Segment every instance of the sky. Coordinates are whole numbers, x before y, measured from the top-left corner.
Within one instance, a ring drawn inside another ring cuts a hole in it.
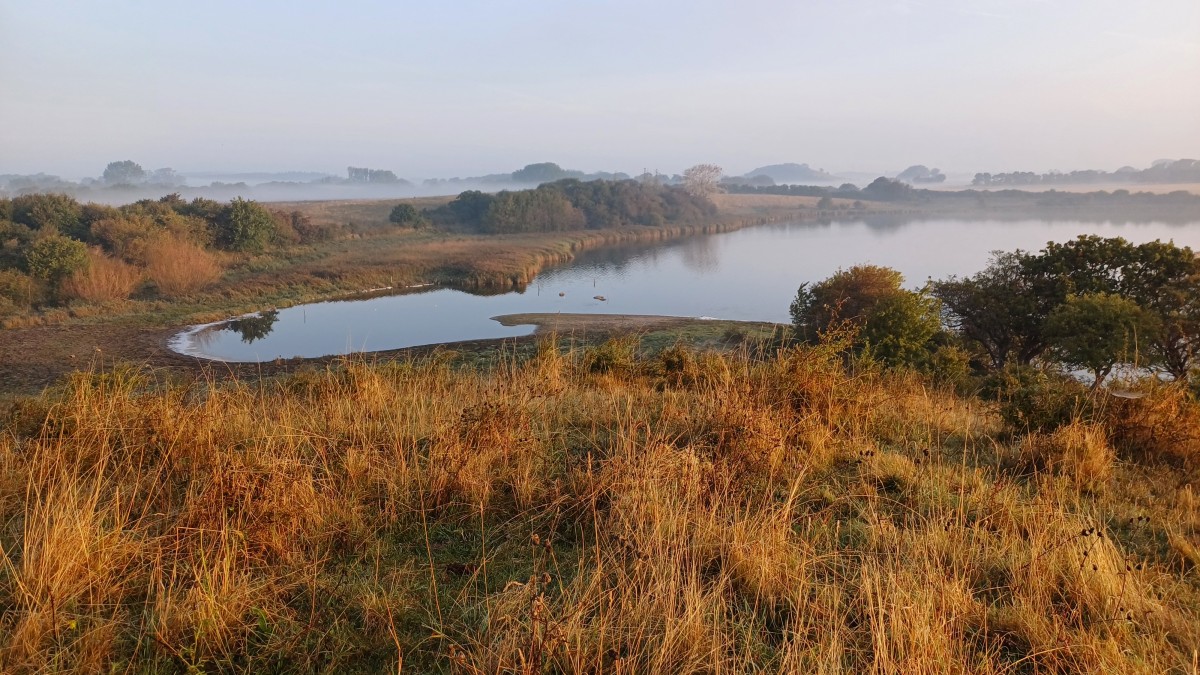
[[[832,171],[893,172],[918,163],[952,172],[1141,168],[1160,158],[1200,158],[1200,0],[740,0],[456,0],[452,2],[84,0],[0,0],[0,173],[50,173],[73,179],[99,175],[110,160],[133,159],[148,169],[168,166],[180,171],[343,171],[349,165],[388,169],[408,179],[505,173],[540,160],[584,170],[680,172],[694,163],[715,162],[733,176],[765,164],[799,161]]]

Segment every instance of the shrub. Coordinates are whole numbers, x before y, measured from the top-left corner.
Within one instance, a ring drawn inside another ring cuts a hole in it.
[[[201,289],[216,281],[221,275],[221,268],[215,256],[192,242],[174,237],[163,236],[146,243],[146,274],[156,286],[161,294],[170,297],[184,295]]]
[[[395,224],[414,227],[422,227],[428,222],[412,204],[404,203],[396,205],[391,211],[389,217],[389,221]]]
[[[81,222],[83,212],[82,207],[76,200],[66,194],[31,194],[12,198],[12,220],[35,229],[43,229],[69,234],[76,234]]]
[[[999,402],[1001,416],[1012,430],[1021,432],[1032,431],[1051,431],[1078,418],[1087,418],[1095,410],[1095,402],[1084,385],[1077,380],[1061,374],[1042,371],[1029,366],[1012,365],[984,380],[981,395]]]
[[[62,290],[63,294],[69,297],[95,302],[128,298],[138,286],[143,277],[142,272],[132,265],[106,255],[96,247],[88,250],[89,264],[84,268],[76,271],[63,281]]]
[[[56,285],[69,275],[86,267],[89,261],[87,247],[81,242],[59,235],[52,235],[35,242],[26,253],[26,265],[31,275]]]
[[[274,235],[275,225],[274,219],[269,211],[255,202],[237,198],[222,209],[220,217],[216,221],[215,243],[222,248],[236,251],[261,252]]]
[[[31,308],[35,303],[41,300],[42,290],[37,282],[29,276],[16,270],[0,270],[0,315],[6,315]]]
[[[145,264],[145,250],[148,240],[154,237],[158,229],[154,222],[148,216],[135,214],[100,220],[92,225],[92,235],[108,252],[128,262],[139,264]]]

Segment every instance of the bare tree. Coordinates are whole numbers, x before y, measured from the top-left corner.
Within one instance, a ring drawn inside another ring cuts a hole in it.
[[[718,185],[723,173],[723,168],[714,164],[698,164],[685,170],[683,176],[685,189],[695,195],[705,196],[717,191]]]

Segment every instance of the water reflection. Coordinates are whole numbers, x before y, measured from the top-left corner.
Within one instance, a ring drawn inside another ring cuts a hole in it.
[[[681,248],[681,262],[685,268],[699,274],[707,274],[715,272],[719,266],[719,256],[715,240],[710,237],[697,237],[686,240]]]
[[[249,344],[267,337],[271,332],[279,317],[279,310],[268,310],[255,315],[241,317],[229,321],[222,325],[221,329],[238,333],[243,343]]]
[[[504,327],[489,317],[519,313],[578,313],[649,314],[789,322],[787,309],[800,284],[824,279],[839,269],[862,263],[891,266],[903,274],[909,287],[919,287],[929,278],[969,275],[985,267],[993,250],[1039,250],[1049,241],[1066,241],[1082,234],[1123,237],[1135,243],[1161,239],[1196,248],[1200,245],[1200,223],[1184,226],[1162,223],[1051,221],[1024,219],[962,220],[872,216],[827,223],[780,223],[653,244],[615,246],[581,252],[572,263],[542,272],[524,293],[494,289],[470,294],[444,288],[406,295],[388,295],[361,300],[321,303],[236,319],[180,339],[180,350],[239,362],[381,350],[435,343],[523,335],[533,330],[530,326]]]

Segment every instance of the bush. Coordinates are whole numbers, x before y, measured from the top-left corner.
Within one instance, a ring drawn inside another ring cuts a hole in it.
[[[96,247],[88,251],[89,263],[85,268],[76,271],[63,281],[62,292],[66,297],[76,298],[91,302],[98,302],[128,298],[142,281],[143,273],[132,265],[106,255]]]
[[[38,283],[31,277],[16,270],[0,270],[0,315],[10,314],[29,309],[42,299],[42,290]]]
[[[256,202],[236,198],[223,208],[220,217],[215,220],[216,231],[214,239],[217,246],[234,251],[261,252],[274,235],[275,229],[275,221],[270,212]]]
[[[392,223],[405,226],[420,227],[428,222],[412,204],[402,203],[397,205],[390,211],[389,220]]]
[[[147,243],[146,250],[146,274],[154,283],[161,294],[170,297],[184,295],[201,289],[216,281],[221,275],[221,268],[215,256],[192,242],[174,237],[162,236]]]
[[[12,200],[12,220],[35,229],[43,229],[68,234],[78,234],[83,212],[82,206],[73,198],[64,194],[33,194],[16,197]]]
[[[32,244],[26,253],[26,263],[29,273],[33,276],[56,285],[71,274],[86,267],[89,261],[87,246],[81,242],[59,235],[51,235]]]
[[[1067,424],[1076,419],[1089,419],[1095,410],[1095,401],[1081,382],[1065,375],[1038,370],[1029,366],[1011,365],[984,380],[981,396],[999,401],[1001,416],[1011,429],[1018,432],[1051,431]]]
[[[856,333],[855,350],[890,366],[917,365],[928,360],[931,341],[940,330],[939,303],[924,293],[903,289],[903,276],[894,269],[870,265],[862,265],[838,272],[818,284],[801,286],[789,309],[797,335],[810,342],[815,342],[826,332],[846,329]]]

